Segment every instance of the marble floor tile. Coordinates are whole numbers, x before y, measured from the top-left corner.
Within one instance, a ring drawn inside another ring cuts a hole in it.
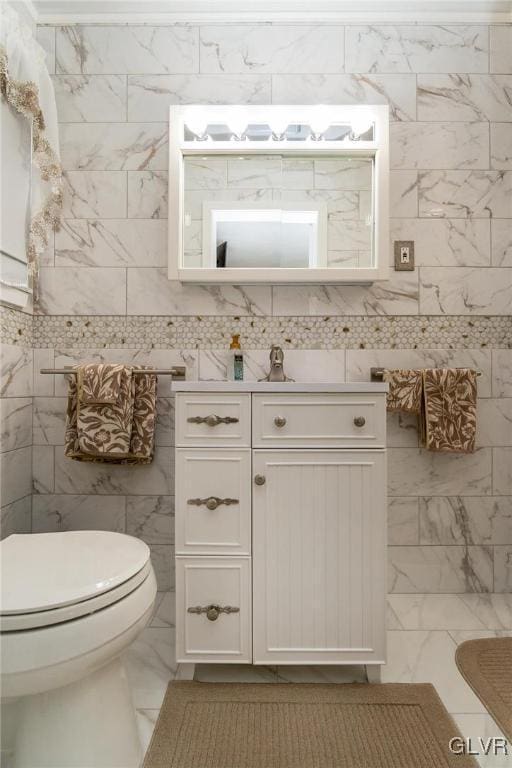
[[[388,631],[388,661],[382,670],[382,682],[420,683],[429,682],[433,684],[449,712],[461,712],[476,713],[485,711],[484,706],[472,691],[458,671],[454,662],[456,645],[447,631]]]
[[[175,626],[175,592],[158,592],[154,614],[149,627],[160,628],[170,628]]]
[[[501,638],[506,637],[512,637],[512,629],[508,630],[497,630],[488,629],[484,630],[452,630],[448,632],[457,645],[467,641],[497,637]]]
[[[512,631],[512,594],[468,594],[388,594],[388,602],[390,618],[389,627],[406,630],[439,630]]]
[[[127,673],[134,704],[137,709],[158,709],[161,705],[168,683],[175,677],[176,671],[174,635],[174,629],[147,627],[139,637],[125,652],[123,658]]]
[[[299,666],[295,665],[280,665],[276,667],[277,683],[285,683],[287,682],[296,683],[367,683],[365,667],[361,665],[357,666],[337,666],[331,665],[313,666],[303,665]]]
[[[494,588],[496,592],[501,593],[508,594],[512,593],[512,545],[506,546],[494,546]]]
[[[464,593],[468,592],[485,593],[493,591],[493,547],[477,546],[467,547],[445,546],[393,546],[388,548],[388,591],[396,593]]]
[[[196,666],[195,676],[194,679],[200,682],[229,682],[240,683],[244,682],[249,683],[273,683],[278,682],[276,671],[276,667],[229,664],[202,664]]]
[[[485,755],[486,740],[493,737],[503,738],[503,734],[490,715],[486,713],[477,714],[459,713],[451,713],[464,738],[471,739],[471,748],[482,753],[474,756],[481,768],[510,768],[512,761],[512,756],[510,744],[508,746],[508,755],[504,755],[501,749],[494,755],[492,753]],[[483,743],[479,742],[482,738]]]
[[[136,712],[137,725],[143,752],[145,754],[149,746],[160,711],[158,708],[150,709],[138,708]]]

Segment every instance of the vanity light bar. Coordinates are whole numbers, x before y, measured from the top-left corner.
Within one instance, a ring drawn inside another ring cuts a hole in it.
[[[358,105],[339,107],[323,105],[298,106],[286,107],[277,105],[224,107],[200,105],[191,105],[182,108],[183,124],[192,138],[185,138],[185,142],[222,141],[276,142],[293,141],[359,141],[371,130],[372,134],[369,140],[373,142],[376,120],[375,109],[367,105]],[[335,127],[342,129],[341,135],[331,139],[327,135]],[[295,129],[291,136],[291,126]]]
[[[218,135],[229,135],[228,141],[245,142],[243,141],[262,142],[261,133],[267,133],[265,140],[276,142],[291,141],[295,142],[308,141],[360,141],[364,135],[374,128],[374,122],[344,123],[335,122],[319,123],[289,122],[285,124],[274,125],[273,122],[245,122],[235,126],[229,122],[210,123],[206,124],[187,119],[184,124],[193,138],[185,140],[196,142],[216,141]],[[327,137],[328,132],[337,127],[346,129],[343,135],[333,139]],[[293,137],[287,136],[290,126],[295,126],[299,129]],[[218,126],[219,130],[211,131],[211,125]]]

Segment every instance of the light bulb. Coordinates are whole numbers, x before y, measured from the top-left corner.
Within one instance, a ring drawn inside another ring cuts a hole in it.
[[[192,112],[186,116],[185,123],[188,129],[199,139],[203,138],[207,128],[207,121],[205,117],[199,112]]]
[[[352,139],[358,139],[368,131],[371,127],[373,123],[370,117],[364,114],[360,114],[351,118],[350,122],[351,126]]]
[[[310,120],[309,123],[311,130],[317,140],[326,132],[330,125],[330,116],[327,110],[321,108],[314,111]]]

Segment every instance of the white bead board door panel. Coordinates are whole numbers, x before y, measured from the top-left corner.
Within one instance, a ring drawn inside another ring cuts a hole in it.
[[[251,555],[251,449],[223,450],[177,448],[176,453],[175,529],[177,554]]]
[[[176,659],[178,663],[215,661],[226,663],[247,663],[252,661],[252,632],[251,567],[249,558],[214,558],[202,556],[193,558],[176,557],[176,609],[177,615],[176,638]],[[212,620],[217,608],[230,610],[219,612],[217,617]],[[207,612],[208,607],[214,608],[213,614]]]
[[[275,448],[366,448],[385,447],[386,424],[385,419],[385,410],[382,406],[385,394],[346,394],[342,396],[338,394],[301,394],[291,393],[286,395],[278,394],[254,394],[252,410],[253,422],[253,446]]]
[[[272,664],[350,663],[360,664],[385,662],[386,548],[385,451],[257,451],[253,451],[253,474],[265,477],[264,485],[253,484],[253,663]]]
[[[176,446],[251,447],[251,394],[221,393],[176,393]]]

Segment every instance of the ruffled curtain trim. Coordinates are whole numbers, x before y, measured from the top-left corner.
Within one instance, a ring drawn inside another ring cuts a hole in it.
[[[34,210],[31,210],[27,249],[28,270],[30,283],[35,299],[37,298],[38,272],[39,259],[48,247],[51,232],[59,229],[60,225],[63,199],[63,186],[62,169],[57,148],[52,146],[46,135],[47,128],[41,103],[38,85],[33,81],[15,79],[10,72],[8,55],[5,47],[0,44],[0,89],[7,102],[21,115],[31,123],[32,133],[32,164],[39,170],[40,184],[39,195],[32,194],[32,199],[39,198],[39,204],[33,205]],[[8,33],[18,35],[15,45],[23,46],[24,50],[19,52],[16,58],[20,61],[24,56],[31,58],[33,66],[39,69],[43,68],[48,83],[50,81],[44,62],[44,55],[40,47],[20,24],[17,15],[10,11],[5,15],[7,9],[3,9],[4,21],[8,21]],[[33,179],[32,184],[37,184],[37,180]],[[55,124],[54,133],[58,130]]]

